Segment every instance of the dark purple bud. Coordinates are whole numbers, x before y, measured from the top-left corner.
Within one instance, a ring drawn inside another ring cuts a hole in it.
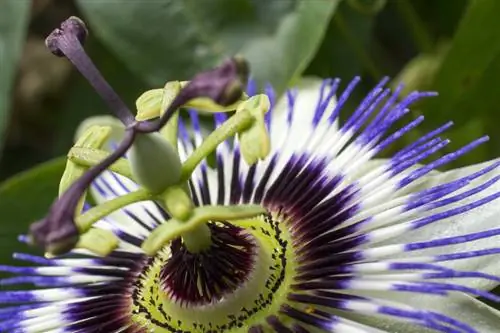
[[[52,53],[58,56],[64,56],[73,63],[73,64],[88,81],[105,102],[117,118],[118,118],[127,126],[133,123],[135,120],[134,116],[126,105],[107,82],[85,52],[82,45],[88,35],[88,31],[83,21],[76,17],[70,17],[61,24],[60,28],[54,30],[46,39],[46,45]]]
[[[235,57],[225,61],[221,66],[210,71],[197,74],[183,90],[182,94],[192,98],[201,97],[208,97],[218,104],[225,106],[235,103],[242,95],[247,83],[249,71],[248,63],[242,57]]]
[[[65,253],[73,249],[79,240],[79,232],[74,222],[74,217],[75,211],[71,211],[69,208],[74,207],[76,210],[76,204],[72,205],[71,201],[73,196],[62,195],[52,206],[46,218],[34,223],[30,227],[30,235],[34,243],[42,248],[47,252],[54,255],[57,255]]]
[[[118,147],[105,159],[97,165],[91,168],[80,178],[75,182],[52,205],[46,218],[35,223],[30,228],[30,236],[35,244],[45,249],[45,251],[55,255],[65,253],[73,249],[79,239],[79,231],[75,223],[75,214],[78,203],[80,199],[91,184],[102,172],[124,155],[131,146],[135,137],[135,131],[132,129],[128,129],[125,134],[124,138]]]
[[[45,40],[46,45],[51,52],[57,56],[61,57],[65,56],[64,52],[60,50],[61,36],[71,36],[77,39],[82,46],[85,42],[88,35],[88,31],[86,26],[84,22],[80,19],[78,17],[72,16],[62,23],[60,28],[55,29]]]
[[[225,106],[233,104],[239,100],[243,94],[249,74],[249,67],[247,62],[241,57],[235,57],[225,61],[222,65],[212,70],[198,74],[193,78],[174,100],[158,121],[146,123],[146,122],[134,124],[138,132],[148,133],[157,131],[165,125],[176,110],[190,100],[197,98],[204,97],[211,99],[218,104]]]

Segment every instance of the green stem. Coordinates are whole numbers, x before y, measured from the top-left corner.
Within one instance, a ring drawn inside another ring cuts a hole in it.
[[[379,70],[375,63],[371,58],[365,47],[359,40],[349,29],[341,13],[337,12],[333,17],[334,22],[346,39],[355,53],[357,57],[362,64],[364,68],[372,77],[374,79],[378,81],[382,76],[382,74]]]
[[[414,41],[416,45],[422,53],[430,53],[433,48],[433,39],[431,35],[428,31],[425,25],[420,18],[413,7],[409,0],[398,0],[394,1],[401,16],[403,20],[411,31]]]
[[[212,242],[211,236],[211,232],[207,224],[201,224],[192,230],[182,234],[183,243],[188,251],[191,253],[199,253],[207,249],[211,246]]]
[[[190,233],[194,232],[191,241],[191,245],[199,236],[203,237],[203,230],[197,232],[196,229],[210,221],[230,221],[254,217],[266,213],[266,209],[258,205],[240,205],[236,206],[201,206],[193,210],[193,214],[188,221],[180,221],[176,219],[171,219],[157,227],[142,244],[142,249],[149,255],[154,255],[162,248],[171,241],[179,237],[184,237]]]
[[[248,110],[243,110],[236,113],[220,126],[214,130],[188,158],[182,165],[181,182],[186,181],[189,179],[192,173],[199,163],[216,149],[218,145],[228,138],[233,136],[251,126],[254,118]]]
[[[143,201],[149,200],[153,198],[153,194],[145,189],[140,189],[135,191],[105,202],[101,204],[90,209],[80,216],[76,217],[76,224],[80,233],[83,234],[89,230],[93,224],[102,218],[121,208],[133,203]]]

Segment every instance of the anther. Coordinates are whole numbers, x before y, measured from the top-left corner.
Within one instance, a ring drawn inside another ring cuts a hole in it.
[[[91,168],[80,178],[71,185],[52,205],[47,216],[43,219],[33,224],[30,228],[30,236],[33,243],[44,248],[46,252],[54,255],[66,253],[75,247],[79,240],[80,232],[75,223],[75,215],[79,200],[90,185],[102,172],[124,155],[131,146],[135,137],[135,132],[130,130],[125,133],[124,139],[115,150],[105,159],[99,164]]]
[[[240,57],[235,57],[225,61],[221,66],[209,71],[197,74],[179,93],[159,119],[155,122],[145,123],[138,123],[135,129],[140,132],[147,133],[157,131],[163,127],[177,109],[192,99],[203,97],[211,99],[216,103],[225,106],[233,104],[239,100],[243,94],[248,77],[249,67],[246,61]]]

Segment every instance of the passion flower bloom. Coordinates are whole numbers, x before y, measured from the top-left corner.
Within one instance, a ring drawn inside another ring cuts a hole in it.
[[[204,158],[188,180],[189,194],[196,207],[261,205],[265,213],[238,220],[212,218],[205,226],[209,244],[195,252],[185,241],[203,239],[204,235],[182,233],[151,256],[142,249],[144,242],[157,230],[174,226],[166,209],[156,201],[143,201],[124,206],[94,224],[95,228],[110,231],[119,239],[117,248],[102,258],[79,248],[51,259],[16,252],[13,257],[33,265],[0,267],[14,276],[0,280],[1,285],[33,285],[30,290],[0,291],[0,332],[298,332],[496,332],[500,323],[500,315],[475,297],[498,301],[499,297],[489,292],[499,281],[497,260],[500,229],[498,198],[500,194],[498,160],[442,173],[436,170],[488,140],[484,137],[450,152],[442,152],[449,141],[441,137],[451,122],[425,134],[387,159],[377,159],[380,153],[422,122],[423,116],[407,120],[408,107],[417,100],[436,94],[418,91],[399,99],[399,88],[392,92],[384,87],[388,79],[382,80],[344,121],[339,120],[339,113],[360,79],[356,77],[336,99],[339,80],[305,81],[276,102],[271,87],[265,91],[272,105],[265,117],[265,126],[269,132],[270,150],[266,158],[249,166],[243,159],[240,137],[229,139],[216,147],[215,162]],[[141,188],[135,181],[108,169],[98,175],[91,185],[90,191],[97,207]],[[203,144],[204,136],[196,110],[190,110],[190,122],[179,122],[178,149],[180,160],[184,162]],[[214,113],[215,128],[220,128],[227,118],[227,113]],[[256,94],[254,86],[249,85],[248,96]]]

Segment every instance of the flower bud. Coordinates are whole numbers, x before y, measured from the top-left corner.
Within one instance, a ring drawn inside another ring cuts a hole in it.
[[[75,16],[71,16],[71,17],[64,21],[59,28],[56,29],[47,37],[45,42],[48,49],[55,55],[60,57],[64,57],[65,53],[61,49],[61,43],[68,43],[69,39],[75,38],[79,43],[83,45],[88,35],[88,31],[85,24],[82,20]]]
[[[103,126],[99,126],[93,125],[94,126],[87,127],[76,142],[74,147],[93,148],[101,148],[104,143],[108,139],[111,132],[111,128]],[[60,181],[59,191],[59,195],[65,192],[71,184],[77,180],[85,173],[88,168],[78,164],[68,159],[65,169]],[[76,214],[80,214],[85,198],[85,193],[79,203],[76,210]]]
[[[164,138],[160,134],[156,133],[138,134],[130,150],[129,158],[132,172],[136,181],[145,188],[154,193],[160,193],[166,190],[170,186],[176,183],[180,180],[182,164],[176,151],[172,145]]]

